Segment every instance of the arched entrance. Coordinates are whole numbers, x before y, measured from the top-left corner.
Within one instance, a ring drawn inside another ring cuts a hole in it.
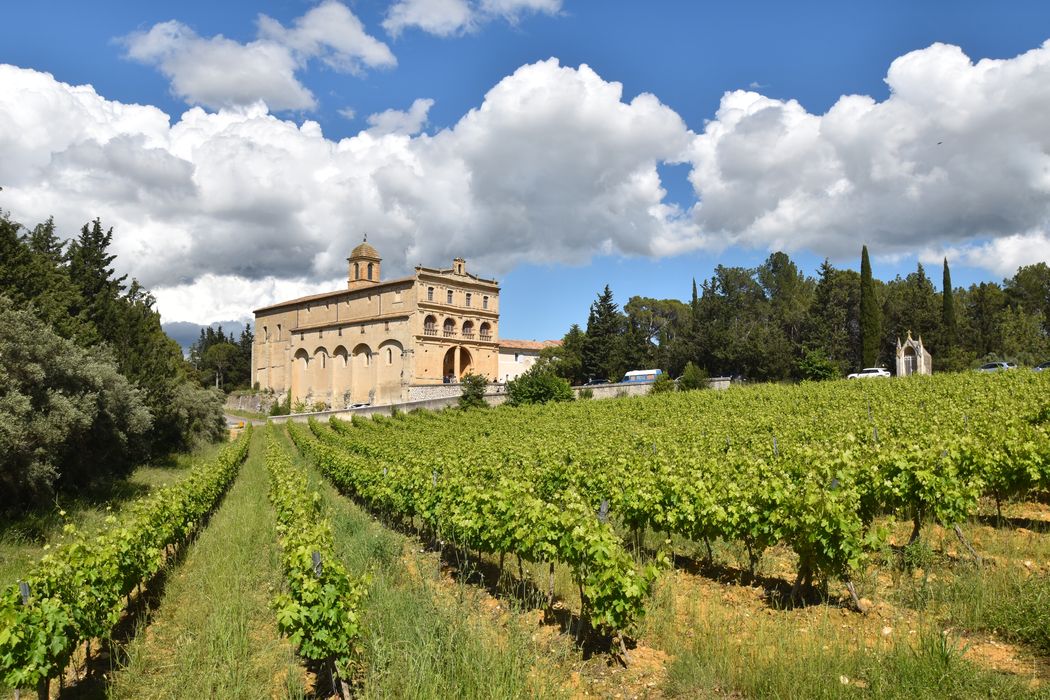
[[[442,373],[443,379],[451,381],[457,381],[467,374],[471,372],[473,362],[471,354],[467,349],[455,346],[447,351],[444,356]]]
[[[903,349],[903,361],[904,375],[909,376],[916,372],[917,368],[917,357],[914,349],[909,345]]]

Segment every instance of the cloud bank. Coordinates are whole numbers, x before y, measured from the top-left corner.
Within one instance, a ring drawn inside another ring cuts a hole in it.
[[[410,27],[442,37],[454,36],[474,32],[489,21],[501,19],[515,25],[526,13],[556,15],[561,11],[563,0],[398,0],[390,6],[382,25],[391,36],[396,37]]]
[[[554,59],[523,66],[494,86],[479,104],[448,128],[422,133],[432,101],[420,98],[407,111],[392,110],[368,117],[369,128],[339,142],[325,138],[317,122],[280,120],[259,103],[209,112],[195,106],[174,122],[157,108],[109,101],[88,86],[72,86],[32,70],[0,65],[0,205],[29,225],[51,214],[67,234],[95,215],[114,228],[118,263],[156,292],[165,319],[201,322],[238,317],[269,302],[341,286],[347,253],[366,234],[382,253],[387,275],[406,273],[415,264],[439,265],[461,254],[480,272],[500,276],[522,262],[583,264],[597,253],[659,257],[735,245],[854,258],[862,241],[876,253],[940,261],[941,255],[1006,276],[1019,265],[1050,259],[1050,126],[1050,42],[1012,59],[972,62],[957,47],[937,45],[900,57],[888,69],[888,99],[844,95],[825,115],[810,114],[796,101],[772,99],[748,90],[726,93],[716,114],[697,133],[652,94],[626,98],[619,83],[607,81],[586,66],[566,67]],[[688,163],[695,202],[685,211],[668,202],[657,166],[666,162]],[[299,46],[316,46],[306,24],[295,23]]]
[[[262,101],[272,110],[310,110],[317,107],[316,97],[296,76],[311,60],[316,58],[338,72],[360,74],[365,67],[382,68],[396,66],[396,58],[385,44],[368,35],[359,19],[344,5],[334,0],[326,0],[294,21],[290,29],[264,14],[258,17],[258,40],[243,44],[219,35],[208,38],[198,36],[191,28],[175,20],[156,24],[147,31],[135,32],[124,38],[128,58],[156,67],[170,80],[172,93],[189,104],[217,109],[248,105]]]

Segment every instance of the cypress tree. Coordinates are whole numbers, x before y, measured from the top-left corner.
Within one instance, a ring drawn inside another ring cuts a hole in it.
[[[623,318],[614,302],[610,287],[606,285],[603,291],[591,305],[582,356],[583,371],[590,378],[613,378],[612,353],[623,331]]]
[[[942,323],[944,343],[945,350],[955,345],[957,334],[957,324],[950,273],[946,256],[944,259],[942,297]]]
[[[860,338],[862,366],[867,367],[875,367],[879,356],[879,348],[881,333],[881,314],[876,300],[871,268],[868,252],[865,244],[862,249],[860,297]]]

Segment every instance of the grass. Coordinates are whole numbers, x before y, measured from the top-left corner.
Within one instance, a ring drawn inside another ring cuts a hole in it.
[[[307,468],[315,485],[329,503],[337,550],[351,571],[370,573],[369,593],[364,602],[362,652],[357,680],[359,696],[365,698],[485,698],[558,697],[562,692],[548,673],[553,660],[538,653],[525,626],[513,616],[506,615],[502,623],[478,607],[479,593],[473,586],[449,582],[442,577],[436,555],[420,552],[420,542],[381,525],[326,483],[295,452],[297,462]],[[293,454],[295,449],[282,431],[282,439]]]
[[[253,420],[259,420],[264,421],[270,417],[264,413],[238,409],[224,408],[224,413],[228,415]]]
[[[856,614],[823,605],[796,612],[734,604],[732,593],[717,595],[708,590],[701,594],[682,595],[683,574],[666,574],[656,592],[646,625],[646,638],[665,649],[674,651],[675,657],[669,666],[665,690],[670,697],[838,698],[853,697],[894,698],[1026,698],[1047,697],[1020,678],[982,669],[963,657],[968,643],[928,620],[913,621],[913,629],[886,625],[881,632],[857,624]]]
[[[34,565],[43,554],[44,545],[58,537],[66,524],[74,524],[79,531],[91,530],[100,526],[107,515],[114,511],[119,511],[123,504],[146,495],[153,489],[178,482],[188,474],[192,464],[212,458],[221,445],[207,445],[194,453],[177,453],[138,468],[126,478],[99,486],[90,491],[72,496],[59,496],[54,501],[40,504],[37,508],[15,519],[0,521],[0,586],[12,583]]]
[[[304,672],[288,642],[280,639],[269,601],[282,579],[274,519],[267,499],[268,483],[263,458],[263,432],[258,430],[240,475],[205,529],[189,549],[182,565],[171,574],[159,608],[148,626],[141,629],[126,649],[127,667],[114,675],[110,695],[115,698],[236,698],[303,697],[306,693]]]

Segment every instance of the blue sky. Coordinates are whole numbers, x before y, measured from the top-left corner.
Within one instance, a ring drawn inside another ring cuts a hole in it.
[[[1037,2],[724,3],[543,0],[411,0],[337,3],[295,2],[20,3],[7,8],[0,63],[14,67],[0,75],[0,150],[17,154],[0,167],[0,206],[27,224],[53,214],[67,235],[96,214],[114,226],[122,265],[156,290],[164,319],[203,322],[245,318],[253,306],[331,286],[349,247],[367,232],[393,274],[463,254],[478,272],[503,281],[503,337],[558,338],[572,322],[585,323],[588,304],[607,282],[621,304],[634,294],[687,299],[692,278],[707,278],[716,264],[752,266],[782,247],[811,275],[823,257],[856,268],[861,242],[869,243],[877,276],[907,275],[921,258],[939,282],[939,257],[950,256],[955,284],[1001,279],[1018,265],[1047,259],[1050,128],[1042,124],[1050,99],[1050,76],[1050,6]],[[286,72],[280,81],[259,73],[252,45]],[[396,24],[397,7],[417,20]],[[92,95],[70,92],[77,85],[92,85]],[[301,186],[324,175],[323,188]]]

